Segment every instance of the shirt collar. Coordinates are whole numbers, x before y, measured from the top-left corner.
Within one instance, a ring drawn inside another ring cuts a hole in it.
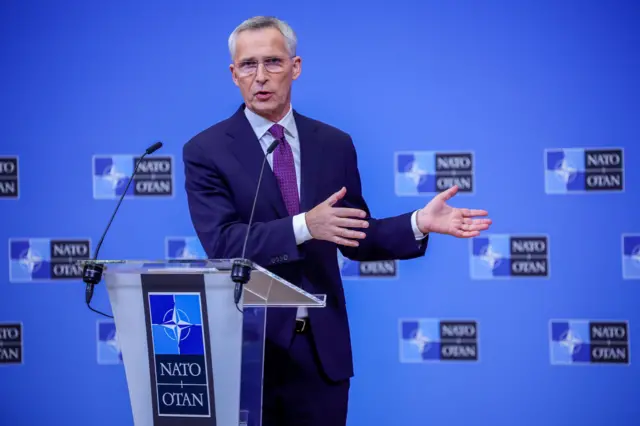
[[[255,113],[245,106],[244,113],[256,135],[259,140],[268,132],[271,127],[275,123]],[[297,130],[293,114],[293,109],[290,104],[288,113],[277,123],[284,127],[285,133],[294,138],[297,138]]]

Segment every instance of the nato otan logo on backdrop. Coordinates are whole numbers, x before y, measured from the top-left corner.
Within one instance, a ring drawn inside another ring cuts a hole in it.
[[[371,261],[355,261],[344,257],[340,251],[337,251],[339,268],[343,279],[352,280],[366,278],[397,278],[398,272],[398,262],[395,260]]]
[[[24,360],[23,353],[23,324],[19,322],[5,322],[0,324],[0,365],[16,365],[23,364]]]
[[[459,194],[474,194],[474,152],[412,151],[401,151],[395,153],[395,192],[397,196],[410,196],[431,195],[439,193],[448,189],[455,185],[459,187]]]
[[[630,349],[629,326],[627,321],[610,321],[575,319],[559,319],[550,321],[550,360],[553,365],[627,364],[630,364]]]
[[[474,320],[464,320],[421,318],[419,319],[400,319],[400,362],[405,363],[415,363],[457,361],[479,361],[478,342],[478,323]]]
[[[118,345],[117,333],[114,320],[105,320],[99,319],[96,324],[97,326],[97,363],[101,365],[105,365],[122,364],[122,356],[119,344]]]
[[[158,406],[158,416],[164,415],[192,417],[211,417],[209,390],[209,379],[212,374],[208,370],[201,299],[200,293],[165,293],[149,292],[148,300],[151,331],[151,347],[156,373],[151,378],[155,378],[154,391]]]
[[[191,236],[174,236],[165,238],[165,259],[170,260],[181,260],[204,259],[208,258],[198,238]]]
[[[469,242],[470,250],[470,274],[472,279],[502,279],[528,277],[548,278],[550,273],[550,262],[549,237],[545,235],[495,234],[489,234],[484,236],[472,238]]]
[[[623,234],[622,237],[623,276],[624,279],[640,279],[640,234]]]
[[[134,172],[136,164],[140,157],[133,155],[94,155],[93,160],[93,194],[95,199],[117,199],[121,197],[127,187],[128,182]],[[172,156],[151,156],[141,161],[133,181],[129,186],[125,197],[129,198],[140,197],[173,197],[174,193],[174,161]]]
[[[0,199],[19,199],[19,184],[18,161],[18,156],[0,156]]]
[[[89,259],[91,255],[91,239],[76,239],[28,238],[9,238],[9,266],[10,282],[39,282],[82,279],[82,266],[76,262]]]
[[[563,149],[548,149],[544,151],[545,167],[545,193],[550,194],[558,194],[598,192],[623,192],[625,187],[624,182],[623,148],[565,148]]]

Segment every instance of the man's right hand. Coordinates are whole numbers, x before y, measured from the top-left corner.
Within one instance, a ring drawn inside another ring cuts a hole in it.
[[[367,228],[369,225],[368,221],[356,218],[366,218],[366,212],[359,209],[333,207],[336,202],[343,198],[346,193],[346,188],[344,187],[337,192],[305,214],[305,218],[308,230],[313,238],[333,242],[337,244],[353,247],[359,246],[357,239],[363,239],[366,235],[365,233],[348,229],[346,228]]]

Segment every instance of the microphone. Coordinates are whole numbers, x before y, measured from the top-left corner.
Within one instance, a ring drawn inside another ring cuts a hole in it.
[[[152,154],[163,146],[162,142],[160,142],[158,141],[146,149],[145,153],[143,156]],[[139,159],[142,160],[142,157]]]
[[[264,157],[253,202],[252,210],[250,216],[244,240],[241,258],[234,260],[231,272],[231,279],[235,283],[234,300],[237,308],[241,297],[244,285],[249,281],[251,269],[251,261],[245,258],[246,248],[250,231],[262,178],[265,165],[268,155],[272,153],[280,142],[277,138],[268,148]]]
[[[90,306],[94,291],[94,286],[98,284],[101,280],[105,265],[96,263],[85,263],[83,270],[83,281],[86,285],[85,294],[85,300],[89,309],[106,317],[114,318],[111,316],[96,310]],[[99,251],[106,235],[125,196],[137,172],[139,165],[146,156],[154,153],[163,146],[162,142],[156,142],[145,150],[145,152],[137,161],[133,172],[119,200],[107,226],[102,235],[100,240],[95,249],[92,261],[97,260]]]

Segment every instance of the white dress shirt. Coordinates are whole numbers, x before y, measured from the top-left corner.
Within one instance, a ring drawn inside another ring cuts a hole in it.
[[[277,123],[284,127],[285,137],[291,147],[294,159],[296,178],[299,197],[301,193],[300,182],[300,145],[299,136],[293,114],[293,110],[290,105],[289,112]],[[265,154],[268,148],[275,139],[269,131],[270,127],[275,123],[257,114],[245,107],[244,112],[261,145],[262,149]],[[293,226],[295,238],[298,245],[313,238],[312,237],[307,227],[305,217],[305,212],[301,212],[293,217]],[[417,222],[417,210],[411,215],[411,223],[416,239],[421,240],[427,236],[418,229]],[[298,318],[307,317],[307,311],[305,307],[299,307],[297,315]],[[266,159],[273,170],[273,152]]]

